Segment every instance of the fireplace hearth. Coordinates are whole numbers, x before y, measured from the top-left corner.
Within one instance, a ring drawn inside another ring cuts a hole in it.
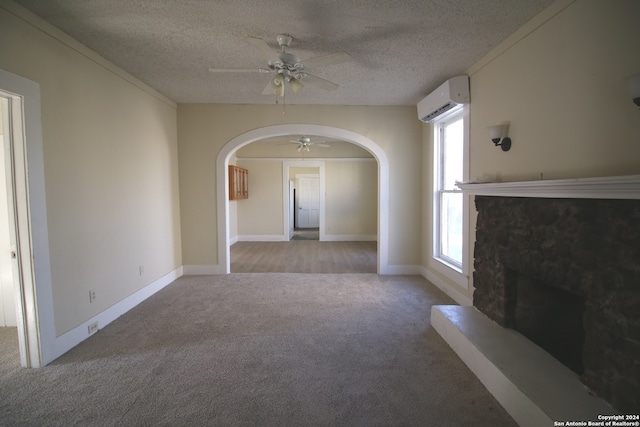
[[[474,306],[502,326],[516,329],[577,373],[585,385],[620,411],[632,413],[640,407],[640,200],[618,200],[477,196],[476,205],[478,213],[474,254]]]

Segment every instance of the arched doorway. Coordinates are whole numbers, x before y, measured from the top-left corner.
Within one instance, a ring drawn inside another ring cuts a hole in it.
[[[276,125],[252,130],[235,137],[222,147],[217,157],[216,166],[217,194],[217,207],[218,263],[221,273],[230,274],[229,227],[228,177],[227,171],[228,163],[232,154],[239,148],[262,139],[295,134],[311,134],[324,137],[340,139],[362,147],[370,152],[376,160],[378,165],[378,246],[377,273],[383,275],[388,273],[389,230],[389,163],[385,152],[374,142],[368,138],[355,132],[330,126],[306,124],[290,124],[286,125]]]

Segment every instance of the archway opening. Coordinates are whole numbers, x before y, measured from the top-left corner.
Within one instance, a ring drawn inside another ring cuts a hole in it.
[[[241,147],[263,139],[296,134],[310,134],[328,138],[339,139],[359,146],[370,152],[376,160],[378,168],[378,219],[377,236],[378,240],[377,267],[378,274],[387,274],[388,270],[389,235],[389,173],[388,160],[385,152],[374,142],[368,138],[355,132],[335,127],[307,124],[291,124],[287,125],[275,125],[249,131],[238,136],[229,141],[220,151],[217,158],[217,197],[218,264],[220,268],[220,272],[226,274],[230,273],[230,254],[228,184],[228,176],[226,172],[232,155]]]

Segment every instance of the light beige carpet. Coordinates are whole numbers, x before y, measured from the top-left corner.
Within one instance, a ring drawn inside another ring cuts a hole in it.
[[[19,369],[17,349],[4,341],[0,356],[0,425],[117,426],[121,425],[302,426],[515,426],[513,421],[428,323],[431,305],[453,302],[420,276],[385,277],[372,274],[245,274],[220,276],[182,277],[43,369]]]

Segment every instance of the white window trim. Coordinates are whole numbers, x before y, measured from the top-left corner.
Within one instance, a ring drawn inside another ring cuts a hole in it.
[[[433,123],[433,154],[432,193],[432,258],[431,267],[439,273],[464,289],[469,289],[469,255],[470,251],[469,244],[469,222],[470,196],[463,196],[463,235],[462,266],[459,267],[438,256],[439,210],[438,192],[440,176],[440,131],[442,123],[449,122],[452,118],[462,117],[464,130],[463,145],[463,180],[469,180],[469,108],[467,104],[460,109],[455,110]]]

